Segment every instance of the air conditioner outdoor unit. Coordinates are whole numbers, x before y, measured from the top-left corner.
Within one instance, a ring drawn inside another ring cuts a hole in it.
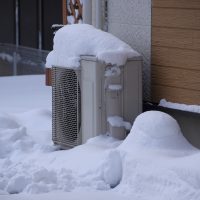
[[[86,142],[90,138],[102,134],[109,133],[114,137],[122,139],[126,136],[125,126],[122,122],[126,121],[132,123],[136,117],[142,110],[142,83],[141,79],[142,63],[141,57],[138,56],[128,60],[125,66],[108,65],[99,61],[96,57],[88,56],[82,56],[80,68],[76,69],[66,68],[55,66],[52,69],[52,92],[53,102],[52,106],[53,118],[53,132],[52,137],[54,143],[60,145],[64,148],[69,148]],[[116,124],[112,122],[112,118],[124,119],[120,123]]]

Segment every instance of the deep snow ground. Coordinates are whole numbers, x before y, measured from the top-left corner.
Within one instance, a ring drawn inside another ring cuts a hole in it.
[[[24,76],[18,77],[0,78],[0,91],[3,95],[0,102],[0,200],[21,199],[28,199],[32,200],[41,199],[97,199],[106,199],[127,200],[132,199],[139,200],[200,200],[200,151],[193,147],[185,140],[177,123],[172,117],[160,112],[148,112],[141,115],[136,120],[128,137],[122,142],[106,136],[97,137],[90,140],[85,144],[70,150],[63,151],[59,151],[52,145],[51,138],[51,88],[44,86],[44,76]]]
[[[0,90],[1,94],[0,103],[0,112],[4,111],[7,113],[12,113],[29,111],[35,109],[51,109],[51,87],[46,87],[45,84],[45,77],[42,75],[30,75],[28,76],[19,76],[11,77],[13,76],[7,77],[0,77]]]
[[[110,183],[118,181],[107,178],[106,173],[110,172],[104,163],[105,157],[109,150],[117,147],[121,142],[105,136],[97,139],[91,139],[86,145],[82,145],[76,148],[66,151],[57,151],[57,148],[53,146],[51,139],[51,87],[44,86],[44,75],[38,75],[36,76],[29,76],[7,77],[0,78],[0,85],[5,86],[0,88],[0,91],[3,95],[0,101],[0,178],[0,199],[15,198],[23,198],[23,194],[13,195],[17,193],[28,193],[28,197],[31,194],[45,193],[54,191],[69,192],[71,198],[78,198],[77,192],[71,193],[70,192],[78,188],[85,188],[85,195],[87,194],[88,189],[93,196],[95,190],[108,190],[110,187]],[[6,196],[7,193],[14,194]],[[120,177],[121,173],[116,172]],[[39,198],[37,194],[34,198]],[[118,156],[115,163],[118,162]]]

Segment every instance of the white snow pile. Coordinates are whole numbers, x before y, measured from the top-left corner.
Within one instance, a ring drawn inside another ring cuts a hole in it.
[[[183,136],[179,126],[175,120],[167,114],[156,111],[152,111],[146,112],[137,117],[127,138],[122,142],[105,135],[96,137],[91,139],[85,144],[81,145],[69,150],[60,150],[51,143],[51,113],[50,106],[46,108],[41,100],[41,105],[37,102],[39,108],[35,110],[35,105],[30,109],[30,102],[26,102],[26,95],[35,100],[35,93],[24,92],[24,106],[30,110],[24,111],[24,108],[20,111],[18,107],[23,102],[19,102],[22,98],[18,96],[14,98],[15,94],[15,87],[19,86],[19,77],[13,77],[10,81],[15,85],[10,92],[7,97],[14,99],[12,105],[14,112],[10,112],[9,103],[3,102],[4,107],[2,112],[0,106],[0,200],[15,199],[51,199],[56,196],[62,199],[105,199],[128,200],[134,199],[147,200],[172,200],[176,199],[183,200],[200,200],[200,173],[199,169],[200,161],[200,151],[189,144]],[[43,95],[40,90],[43,90],[39,76],[35,76],[35,84],[29,82],[36,90],[38,92],[37,99],[43,98],[48,100],[49,94],[51,90],[47,87]],[[0,92],[4,92],[6,88],[0,88]],[[27,76],[20,78],[27,81]],[[0,79],[2,85],[5,79]],[[10,85],[8,79],[6,84]],[[50,194],[44,196],[42,193]],[[4,112],[8,108],[9,112]]]
[[[166,99],[161,99],[159,103],[159,106],[170,108],[180,110],[187,111],[191,112],[200,113],[200,105],[191,105],[176,103],[171,102],[164,100]]]
[[[10,55],[6,53],[0,53],[0,59],[4,60],[8,62],[13,62],[13,56]]]
[[[121,177],[121,172],[118,167],[115,171],[117,178],[109,175],[114,166],[121,162],[119,156],[115,156],[109,166],[106,164],[110,154],[115,155],[109,151],[115,149],[121,142],[113,138],[106,136],[99,137],[89,140],[86,144],[67,151],[57,151],[57,147],[52,144],[51,137],[51,105],[49,102],[51,91],[50,87],[43,88],[44,82],[44,76],[38,75],[36,76],[24,76],[0,78],[0,85],[7,85],[7,87],[1,87],[0,91],[5,97],[0,100],[2,107],[0,107],[0,194],[11,194],[26,193],[31,194],[46,193],[52,191],[58,191],[69,192],[77,188],[85,188],[89,190],[107,190],[116,185]],[[9,109],[11,104],[13,112]],[[7,105],[4,98],[7,97]],[[31,101],[33,109],[30,108]],[[34,108],[38,105],[38,109]],[[0,195],[0,199],[4,198]],[[23,102],[24,107],[21,106]],[[46,99],[46,105],[44,102]]]
[[[132,199],[142,199],[146,200],[150,199],[163,200],[175,199],[184,200],[195,200],[200,199],[200,173],[199,169],[200,159],[200,151],[190,145],[183,136],[179,126],[175,120],[170,116],[164,113],[157,111],[150,111],[142,114],[137,118],[128,137],[125,140],[119,147],[118,149],[121,153],[123,166],[123,175],[120,184],[116,189],[119,192],[123,193],[128,196],[132,197]]]
[[[107,119],[107,120],[109,123],[110,124],[114,127],[123,127],[127,130],[130,130],[131,129],[131,125],[130,122],[123,121],[125,120],[121,117],[117,116],[109,116]]]
[[[116,37],[109,33],[97,29],[90,25],[84,24],[73,24],[71,25],[67,25],[57,31],[54,38],[54,45],[52,50],[47,57],[46,63],[46,67],[58,66],[63,67],[75,68],[80,66],[80,56],[85,55],[89,55],[96,56],[99,60],[107,63],[114,64],[120,66],[125,64],[128,58],[131,58],[135,56],[139,56],[139,54],[135,51],[128,45]]]

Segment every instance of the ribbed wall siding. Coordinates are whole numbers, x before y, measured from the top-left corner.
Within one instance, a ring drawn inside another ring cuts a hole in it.
[[[112,33],[127,43],[140,53],[142,54],[144,63],[143,66],[143,94],[145,100],[150,100],[151,93],[150,89],[151,81],[150,83],[151,77],[151,66],[150,62],[151,54],[151,0],[108,0],[108,32]]]
[[[161,99],[164,98],[169,101],[188,104],[200,104],[200,0],[152,0],[152,101],[157,102]]]

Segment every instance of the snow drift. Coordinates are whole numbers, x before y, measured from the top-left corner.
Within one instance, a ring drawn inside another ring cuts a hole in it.
[[[136,119],[129,135],[125,140],[118,148],[122,155],[123,171],[122,179],[120,184],[116,189],[116,190],[136,199],[148,200],[151,195],[151,199],[168,200],[168,199],[195,200],[199,199],[200,193],[199,189],[200,185],[200,173],[197,166],[200,164],[200,152],[190,144],[186,140],[182,134],[179,126],[175,119],[167,114],[157,111],[150,111],[142,114]]]
[[[169,115],[165,113],[157,111],[150,111],[142,114],[137,117],[131,130],[131,132],[121,146],[121,149],[125,149],[131,151],[135,148],[148,149],[154,149],[156,148],[160,150],[167,149],[170,151],[173,150],[189,150],[194,149],[183,136],[179,126],[175,119],[173,118]]]
[[[187,142],[183,136],[180,128],[176,121],[170,116],[164,113],[156,111],[152,111],[146,112],[137,117],[127,138],[122,142],[107,136],[101,136],[91,139],[85,144],[69,150],[58,151],[58,149],[51,144],[51,112],[50,107],[44,107],[44,102],[49,100],[50,92],[49,88],[42,88],[43,80],[40,76],[30,76],[30,80],[26,77],[13,77],[5,80],[4,78],[0,79],[0,83],[6,82],[8,86],[14,83],[15,87],[10,86],[10,93],[6,93],[6,87],[0,89],[4,96],[3,107],[0,108],[0,199],[25,199],[24,194],[31,195],[30,199],[43,199],[44,196],[32,196],[33,194],[50,193],[66,195],[67,199],[70,193],[77,197],[74,199],[82,199],[82,190],[91,195],[94,200],[100,193],[104,194],[104,198],[110,199],[114,193],[116,200],[136,199],[149,200],[149,198],[157,200],[168,200],[172,199],[187,200],[199,200],[200,194],[200,173],[199,169],[200,161],[200,151]],[[39,109],[35,109],[36,104],[33,102],[33,109],[30,109],[31,103],[26,101],[26,95],[29,95],[28,99],[35,99],[36,93],[25,90],[21,95],[15,95],[15,88],[19,83],[19,78],[21,91],[23,87],[21,87],[22,82],[26,85],[23,81],[32,80],[36,84],[30,84],[29,89],[32,91],[38,91],[37,99],[43,98],[43,101],[36,102]],[[5,102],[6,96],[10,99],[15,99],[12,102],[13,114],[10,110],[9,101]],[[5,113],[6,107],[10,113]],[[27,110],[22,107],[22,102]],[[19,196],[11,195],[5,194],[16,194]],[[46,194],[47,199],[51,196]],[[22,99],[25,100],[19,103]]]

